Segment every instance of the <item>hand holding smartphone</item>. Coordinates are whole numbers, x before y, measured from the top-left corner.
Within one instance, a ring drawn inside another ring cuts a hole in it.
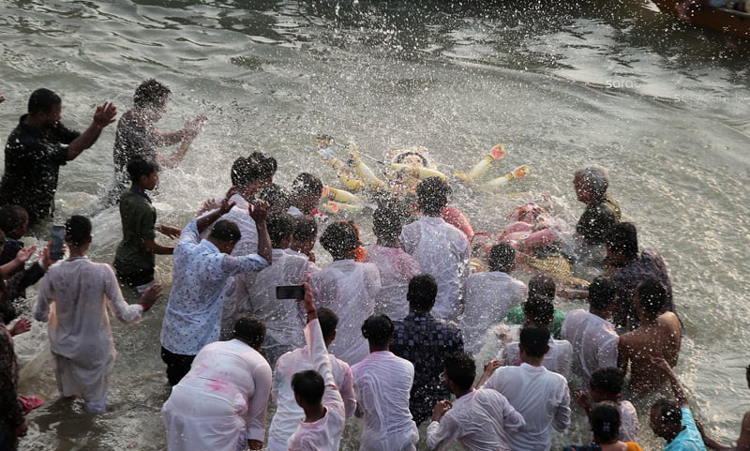
[[[51,238],[50,258],[54,260],[58,260],[62,259],[64,255],[63,250],[64,241],[65,235],[65,227],[58,225],[52,225]]]

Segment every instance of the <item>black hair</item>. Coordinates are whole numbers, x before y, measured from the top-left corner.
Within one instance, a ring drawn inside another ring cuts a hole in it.
[[[629,259],[637,257],[638,253],[638,245],[637,230],[634,224],[629,222],[620,222],[614,225],[613,225],[606,237],[605,242],[609,249]]]
[[[229,243],[237,243],[241,238],[241,233],[239,228],[234,222],[227,220],[220,220],[214,224],[209,234],[209,238],[222,242]]]
[[[276,171],[277,167],[277,161],[272,157],[268,157],[260,152],[255,152],[248,157],[239,157],[233,163],[231,170],[231,180],[233,185],[237,187],[244,188],[257,181],[272,178]]]
[[[554,300],[556,287],[553,279],[546,274],[537,274],[530,279],[528,285],[528,300],[543,300],[551,302]]]
[[[406,152],[399,154],[396,158],[395,162],[400,164],[404,161],[406,157],[411,156],[416,156],[420,158],[424,167],[427,167],[429,163],[428,162],[427,158],[423,155],[419,153],[415,152]]]
[[[370,344],[379,347],[384,347],[388,345],[393,334],[394,330],[394,325],[390,318],[386,315],[372,315],[366,319],[361,328],[362,333],[365,339],[367,339]]]
[[[360,246],[358,230],[352,221],[337,221],[327,227],[320,238],[320,242],[324,249],[330,253],[335,260],[339,260],[348,257],[354,249]]]
[[[319,178],[309,173],[304,172],[297,175],[297,176],[292,183],[291,187],[292,195],[297,196],[315,196],[319,197],[322,195],[323,185]]]
[[[132,183],[138,183],[143,176],[150,177],[155,172],[159,172],[159,165],[153,161],[144,159],[138,155],[128,163],[126,169]]]
[[[23,206],[7,204],[0,207],[0,231],[4,232],[7,235],[18,228],[23,226],[28,217],[28,213]]]
[[[373,212],[373,230],[375,235],[383,240],[392,241],[396,239],[400,236],[402,228],[402,216],[396,211],[389,208],[380,207]]]
[[[304,216],[302,217],[295,218],[293,236],[296,241],[303,242],[307,242],[313,240],[317,237],[318,228],[317,223],[313,218]]]
[[[476,374],[476,367],[475,362],[469,355],[464,352],[456,351],[445,358],[444,364],[446,377],[456,385],[461,390],[469,390],[473,384]]]
[[[34,91],[30,96],[27,110],[30,115],[33,115],[39,113],[50,113],[54,107],[62,103],[60,96],[51,90],[45,88],[41,88]]]
[[[282,242],[292,236],[294,229],[294,219],[289,213],[280,213],[276,212],[268,215],[266,223],[267,223],[267,228],[271,243],[273,248],[279,248]]]
[[[647,277],[639,283],[635,290],[635,295],[646,312],[655,315],[662,313],[664,306],[668,301],[668,292],[665,286],[660,281],[653,277]]]
[[[150,107],[157,108],[164,105],[171,91],[167,86],[152,78],[143,82],[137,87],[133,98],[134,106],[137,108],[145,108]]]
[[[534,324],[540,327],[548,326],[554,320],[554,306],[552,302],[548,300],[535,298],[529,298],[523,305],[524,314],[526,319],[531,321]]]
[[[682,414],[681,407],[675,400],[666,398],[661,398],[651,405],[651,410],[657,410],[663,422],[666,422],[675,425],[680,425],[682,422]]]
[[[252,315],[248,315],[242,317],[236,321],[233,331],[233,337],[243,341],[254,348],[259,348],[265,339],[266,333],[266,327],[263,321],[257,317]]]
[[[418,312],[430,312],[434,306],[438,290],[436,282],[433,276],[429,274],[421,274],[412,277],[408,285],[407,298],[411,310]]]
[[[549,330],[535,327],[524,327],[520,333],[520,346],[522,346],[526,355],[533,358],[541,358],[547,353],[549,344],[550,334]]]
[[[317,311],[318,318],[322,333],[324,339],[327,340],[331,339],[336,331],[337,326],[339,321],[339,317],[331,310],[327,308],[318,308]]]
[[[611,396],[616,397],[622,393],[625,381],[625,373],[617,367],[607,367],[605,368],[599,368],[591,374],[590,385],[595,389]]]
[[[420,182],[416,190],[419,208],[423,214],[435,216],[440,214],[443,208],[447,205],[449,196],[451,191],[449,187],[445,181],[438,177],[430,177]]]
[[[269,210],[287,212],[291,205],[291,200],[288,191],[282,186],[275,183],[271,183],[260,190],[257,197],[269,204]]]
[[[91,236],[92,226],[91,222],[87,217],[79,215],[73,215],[65,222],[65,241],[74,246],[80,246],[86,243]]]
[[[515,249],[508,243],[503,242],[495,245],[490,249],[489,256],[489,267],[491,271],[497,271],[506,273],[510,273],[513,269],[515,264],[515,258],[516,256]]]
[[[617,221],[615,213],[609,207],[602,205],[591,206],[584,211],[577,224],[576,231],[583,239],[588,244],[595,245],[604,243],[606,238]]]
[[[590,283],[588,291],[588,300],[591,310],[604,311],[608,309],[612,304],[614,302],[617,295],[617,286],[608,278],[604,276],[598,276]]]
[[[597,403],[593,408],[589,416],[589,420],[593,434],[597,442],[601,444],[608,444],[613,443],[619,440],[620,432],[619,432],[621,421],[619,409],[614,403]]]
[[[325,384],[321,375],[317,372],[313,370],[305,370],[294,374],[292,378],[291,385],[296,396],[309,406],[316,406],[320,404],[325,390]]]

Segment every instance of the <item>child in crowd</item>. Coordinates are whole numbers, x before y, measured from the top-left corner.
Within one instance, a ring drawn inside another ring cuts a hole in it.
[[[596,403],[609,402],[617,406],[620,413],[620,441],[637,441],[639,425],[637,412],[631,401],[621,400],[624,383],[625,375],[622,371],[615,367],[597,369],[592,375],[589,385],[589,394],[582,390],[577,391],[573,397],[574,402],[584,409],[590,418],[592,413],[592,402]]]
[[[591,411],[589,416],[589,420],[594,437],[594,441],[590,445],[565,447],[563,451],[643,451],[641,447],[637,443],[630,441],[626,441],[617,435],[620,427],[620,413],[617,407],[610,403],[603,403],[595,406]]]

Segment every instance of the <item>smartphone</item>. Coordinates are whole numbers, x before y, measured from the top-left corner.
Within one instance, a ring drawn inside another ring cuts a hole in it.
[[[291,285],[289,286],[276,286],[276,299],[304,299],[304,287],[301,285]]]
[[[52,225],[51,238],[50,258],[54,260],[60,260],[64,256],[63,251],[63,247],[65,235],[65,227],[58,225]]]

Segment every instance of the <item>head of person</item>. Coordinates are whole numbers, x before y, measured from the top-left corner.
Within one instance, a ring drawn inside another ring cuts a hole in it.
[[[593,245],[599,245],[605,242],[606,238],[614,226],[617,222],[615,214],[611,209],[602,205],[598,205],[590,208],[583,214],[576,226],[576,231],[582,238],[586,244]]]
[[[289,213],[280,213],[276,212],[268,215],[266,222],[269,235],[272,246],[275,249],[284,249],[288,248],[292,240],[294,229],[294,219]]]
[[[24,236],[28,229],[29,219],[28,212],[21,205],[8,205],[0,206],[0,230],[4,233],[6,237],[18,240]]]
[[[668,301],[668,292],[666,287],[658,280],[652,277],[648,277],[639,283],[634,292],[634,296],[639,314],[643,317],[650,318],[656,318],[664,311],[664,307]]]
[[[548,329],[554,320],[554,306],[552,302],[546,299],[536,298],[529,298],[523,305],[523,309],[525,317],[525,325],[541,328]]]
[[[617,287],[610,279],[604,276],[598,276],[590,284],[588,292],[588,299],[590,311],[596,313],[605,318],[611,313],[615,305],[615,301],[617,294]]]
[[[287,190],[282,186],[275,183],[271,183],[260,190],[258,194],[258,198],[266,202],[269,206],[269,212],[287,212],[291,204],[290,196]]]
[[[593,400],[596,402],[611,401],[615,402],[621,397],[625,381],[625,373],[617,367],[608,367],[598,369],[592,373],[589,383],[589,391]]]
[[[220,252],[227,254],[231,254],[235,246],[241,238],[241,233],[239,228],[236,223],[228,220],[220,220],[215,223],[211,229],[208,240],[218,248]]]
[[[682,423],[682,414],[681,407],[676,400],[665,398],[661,398],[652,405],[650,411],[650,427],[656,435],[669,441],[673,440],[680,432],[683,428]]]
[[[605,195],[609,185],[609,177],[606,169],[598,165],[591,165],[576,171],[574,175],[574,187],[578,200],[587,205],[599,202]]]
[[[519,344],[519,352],[521,359],[525,362],[529,359],[539,360],[543,359],[544,355],[549,351],[549,345],[550,333],[548,329],[527,326],[521,330]]]
[[[368,340],[371,352],[377,350],[387,350],[393,337],[394,331],[394,325],[390,318],[386,315],[372,315],[366,319],[361,328],[364,338]]]
[[[240,195],[247,199],[249,199],[264,187],[272,183],[272,180],[277,168],[277,162],[273,157],[269,157],[260,152],[255,152],[248,157],[240,157],[235,160],[231,169],[231,180],[232,184],[237,190]]]
[[[305,370],[294,374],[292,378],[291,384],[297,404],[304,410],[320,407],[325,389],[325,384],[323,378],[317,371],[311,370]]]
[[[135,109],[136,109],[147,115],[150,120],[157,121],[161,118],[166,109],[168,98],[171,91],[167,86],[154,79],[150,79],[141,83],[136,89],[133,99]]]
[[[236,321],[233,331],[233,338],[240,340],[249,346],[259,351],[265,339],[266,333],[266,327],[263,321],[257,317],[252,315],[248,315],[242,317]]]
[[[476,367],[475,362],[469,355],[464,352],[457,351],[447,356],[444,362],[444,382],[449,391],[454,394],[462,394],[471,390],[476,374]]]
[[[291,190],[292,203],[301,211],[308,216],[318,206],[323,189],[323,185],[319,178],[309,173],[303,172],[296,177],[292,183]]]
[[[629,222],[619,222],[612,226],[605,239],[605,245],[607,249],[607,261],[614,266],[623,266],[638,257],[638,243],[637,230],[634,224]]]
[[[131,181],[133,185],[144,190],[151,190],[155,189],[159,181],[159,172],[160,168],[156,162],[137,157],[128,162],[126,169]]]
[[[65,241],[71,249],[81,249],[85,251],[89,246],[92,240],[91,231],[92,233],[92,226],[91,222],[87,217],[79,215],[73,215],[65,222]]]
[[[421,274],[411,278],[408,286],[407,299],[411,311],[421,313],[429,313],[434,306],[438,290],[437,284],[433,276],[429,274]]]
[[[357,250],[361,245],[359,238],[359,231],[352,221],[337,221],[327,227],[324,231],[320,238],[320,242],[324,249],[329,252],[334,260],[352,259],[356,259]]]
[[[750,387],[750,366],[749,364],[746,368],[746,381],[748,385],[749,389]]]
[[[618,442],[620,434],[619,430],[621,421],[619,409],[616,404],[605,402],[594,406],[589,417],[590,426],[594,436],[595,441],[600,444],[609,444]]]
[[[378,239],[378,243],[382,245],[397,245],[402,228],[402,216],[396,210],[385,207],[380,207],[373,212],[373,232]]]
[[[422,214],[429,216],[440,216],[444,207],[448,204],[448,200],[451,190],[445,181],[438,177],[430,177],[420,182],[416,189],[418,207]]]
[[[506,273],[511,273],[515,268],[516,251],[509,243],[502,242],[491,247],[488,258],[490,271],[494,271]]]
[[[336,339],[336,335],[339,318],[333,311],[327,308],[319,308],[317,311],[318,318],[324,340],[327,346]]]
[[[549,276],[545,274],[536,274],[528,281],[528,300],[543,300],[551,302],[554,300],[556,287],[554,280]]]
[[[29,116],[35,119],[44,127],[51,127],[61,120],[62,101],[59,95],[53,91],[46,88],[41,88],[34,91],[30,96],[27,109]]]
[[[290,247],[295,250],[304,254],[308,254],[313,248],[317,239],[317,234],[318,230],[317,223],[313,218],[304,216],[295,219],[292,243]]]

